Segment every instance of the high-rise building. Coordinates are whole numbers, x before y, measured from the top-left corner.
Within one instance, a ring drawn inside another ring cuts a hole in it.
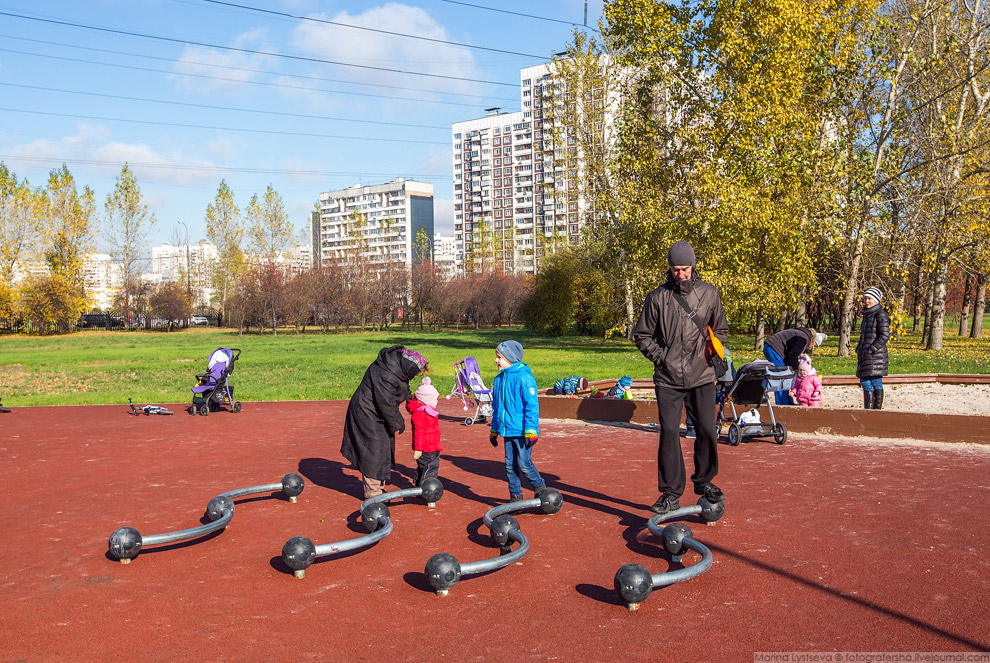
[[[521,111],[505,113],[493,108],[482,118],[452,124],[454,225],[457,260],[460,269],[470,271],[479,263],[491,260],[506,271],[533,274],[539,270],[538,249],[546,237],[576,241],[582,231],[584,204],[578,198],[560,159],[554,159],[566,146],[550,147],[542,102],[543,87],[552,81],[549,64],[544,64],[520,70]]]
[[[434,236],[433,253],[433,258],[434,264],[448,276],[452,277],[457,275],[456,260],[457,255],[456,246],[456,242],[454,236],[445,236],[438,233]]]
[[[371,264],[400,263],[410,269],[417,256],[414,248],[421,231],[425,233],[426,251],[432,250],[434,231],[434,208],[433,185],[401,178],[388,183],[366,186],[356,184],[349,188],[320,194],[320,214],[312,218],[313,257],[319,256],[319,264],[348,263],[360,258]]]

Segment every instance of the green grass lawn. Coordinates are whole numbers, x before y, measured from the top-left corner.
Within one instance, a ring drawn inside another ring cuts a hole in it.
[[[367,367],[382,347],[398,343],[419,351],[430,361],[430,375],[443,396],[453,387],[453,363],[469,355],[478,358],[484,380],[489,387],[495,374],[494,346],[511,337],[523,343],[526,359],[541,387],[549,387],[559,378],[577,373],[591,380],[623,376],[651,377],[652,367],[630,342],[623,339],[597,339],[578,337],[549,338],[518,328],[433,332],[394,329],[386,333],[359,332],[336,334],[280,332],[279,336],[250,334],[239,337],[236,332],[203,327],[169,333],[138,331],[86,331],[58,337],[0,336],[0,399],[6,406],[123,403],[130,397],[137,403],[189,402],[195,374],[204,371],[208,354],[218,346],[241,348],[242,355],[231,378],[238,399],[257,401],[349,398]],[[891,373],[990,373],[990,339],[970,340],[946,334],[946,349],[938,353],[922,352],[919,335],[908,335],[891,341]],[[855,357],[837,358],[837,338],[832,335],[817,353],[815,365],[822,374],[852,374],[855,370]],[[751,336],[733,336],[728,343],[737,366],[756,357]]]

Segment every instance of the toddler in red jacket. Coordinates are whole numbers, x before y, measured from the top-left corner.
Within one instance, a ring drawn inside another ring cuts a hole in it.
[[[816,371],[812,366],[810,355],[803,354],[799,356],[798,367],[798,375],[795,380],[793,388],[790,394],[800,406],[817,407],[821,406],[822,400],[822,382]]]
[[[439,420],[436,408],[439,396],[438,391],[431,385],[431,380],[427,375],[413,395],[414,399],[407,402],[407,409],[411,414],[413,435],[412,446],[414,452],[413,456],[417,463],[418,472],[415,485],[420,487],[425,479],[438,477],[440,453],[443,449],[440,439]]]

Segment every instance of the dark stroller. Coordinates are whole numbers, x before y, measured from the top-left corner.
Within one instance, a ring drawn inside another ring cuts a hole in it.
[[[793,387],[794,373],[789,367],[778,367],[765,360],[758,360],[745,364],[735,373],[730,365],[730,370],[717,381],[716,401],[718,406],[716,428],[720,429],[723,422],[729,422],[728,439],[730,445],[737,446],[742,439],[772,436],[777,444],[785,444],[787,437],[786,425],[775,420],[772,392],[789,390]],[[748,411],[739,416],[735,405],[757,407],[765,404],[769,410],[770,423],[760,422],[757,411],[755,421]],[[731,408],[732,418],[725,416],[724,410],[727,402]]]
[[[457,396],[461,401],[465,412],[471,408],[470,401],[474,400],[475,408],[474,416],[468,416],[465,420],[465,425],[470,426],[476,422],[483,423],[493,415],[492,400],[492,390],[487,388],[482,380],[477,362],[474,357],[468,357],[454,364],[455,384],[451,392],[445,398],[449,400],[453,396]]]
[[[212,411],[223,410],[225,404],[230,404],[232,412],[237,413],[241,411],[241,403],[232,399],[234,389],[229,383],[228,379],[240,354],[240,350],[221,347],[217,349],[210,354],[206,373],[194,376],[200,381],[197,386],[192,387],[193,397],[191,413],[206,416]]]

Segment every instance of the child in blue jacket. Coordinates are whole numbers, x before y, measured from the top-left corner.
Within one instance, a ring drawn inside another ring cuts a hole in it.
[[[499,434],[504,439],[506,471],[511,502],[523,500],[520,472],[524,474],[537,495],[545,488],[545,484],[532,460],[532,448],[539,438],[539,411],[536,381],[529,367],[521,361],[523,357],[523,347],[517,341],[509,340],[499,344],[496,349],[496,362],[500,371],[494,380],[492,393],[493,399],[493,411],[490,443],[497,447]]]

